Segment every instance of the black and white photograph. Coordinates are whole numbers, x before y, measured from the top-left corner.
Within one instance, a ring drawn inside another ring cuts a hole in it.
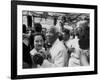
[[[14,18],[12,18],[12,25],[17,27],[13,28],[12,29],[13,43],[12,41],[13,44],[15,39],[15,44],[17,44],[17,46],[11,45],[16,48],[11,51],[16,53],[11,55],[14,57],[12,59],[12,68],[13,66],[12,72],[12,77],[13,79],[16,74],[19,78],[26,78],[30,77],[34,78],[43,77],[52,77],[57,75],[60,76],[66,76],[75,75],[96,74],[97,67],[96,58],[97,53],[96,53],[95,49],[96,45],[95,43],[96,36],[95,38],[96,32],[96,6],[88,5],[87,6],[83,5],[74,5],[73,7],[69,6],[74,4],[69,4],[45,3],[39,2],[41,3],[36,2],[28,3],[23,1],[21,3],[16,1],[16,6],[14,6],[15,3],[12,3],[12,7],[15,7],[15,9],[12,8],[12,13]],[[16,70],[15,73],[13,70]]]
[[[22,44],[23,50],[23,64],[23,68],[39,68],[64,67],[72,67],[85,66],[89,66],[90,64],[90,47],[89,43],[90,38],[89,34],[90,22],[89,24],[90,18],[90,14],[82,13],[68,13],[50,12],[46,12],[40,11],[42,12],[34,11],[22,11],[22,30],[23,28],[22,40],[23,46]]]

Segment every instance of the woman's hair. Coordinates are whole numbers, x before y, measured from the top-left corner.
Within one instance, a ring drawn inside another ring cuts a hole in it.
[[[42,36],[42,37],[45,42],[45,36],[41,33],[38,32],[31,34],[30,39],[30,44],[32,49],[34,46],[34,40],[35,36],[39,36],[38,35]]]
[[[89,39],[80,39],[79,42],[79,46],[80,48],[86,50],[84,49],[89,49]]]
[[[84,33],[81,37],[79,41],[79,45],[81,49],[88,49],[90,45],[89,42],[90,38],[89,27],[88,26],[84,28]]]

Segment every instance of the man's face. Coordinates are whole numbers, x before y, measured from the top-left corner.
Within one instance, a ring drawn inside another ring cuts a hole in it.
[[[47,42],[51,43],[51,44],[55,41],[56,37],[56,34],[53,28],[49,28],[51,29],[47,29],[46,34],[46,38]]]
[[[84,29],[84,27],[82,26],[78,28],[78,30],[79,36],[78,34],[79,39],[85,34]]]
[[[63,34],[63,38],[65,42],[66,41],[69,39],[70,35],[64,32]]]
[[[42,36],[40,35],[36,35],[34,38],[34,45],[35,49],[39,50],[42,49],[44,41],[43,40]]]

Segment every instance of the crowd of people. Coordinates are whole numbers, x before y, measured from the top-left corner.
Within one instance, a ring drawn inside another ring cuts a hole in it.
[[[67,67],[84,66],[88,66],[90,63],[89,42],[89,22],[86,20],[78,21],[76,25],[78,27],[70,29],[66,26],[66,28],[64,27],[65,25],[65,21],[64,23],[62,19],[61,21],[60,21],[54,25],[47,27],[45,31],[43,31],[43,28],[41,24],[39,23],[35,23],[34,26],[34,30],[31,30],[27,31],[26,27],[27,26],[23,24],[23,68],[41,68],[58,67]]]

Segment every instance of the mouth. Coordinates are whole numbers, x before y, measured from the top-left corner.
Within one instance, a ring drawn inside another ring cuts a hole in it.
[[[51,37],[46,37],[46,40],[49,40],[50,38]]]
[[[39,45],[36,47],[41,48],[42,48],[42,45]]]
[[[51,42],[52,38],[50,38],[50,37],[46,39],[48,41],[46,42]]]
[[[46,36],[46,40],[47,39],[53,38],[50,36]]]

